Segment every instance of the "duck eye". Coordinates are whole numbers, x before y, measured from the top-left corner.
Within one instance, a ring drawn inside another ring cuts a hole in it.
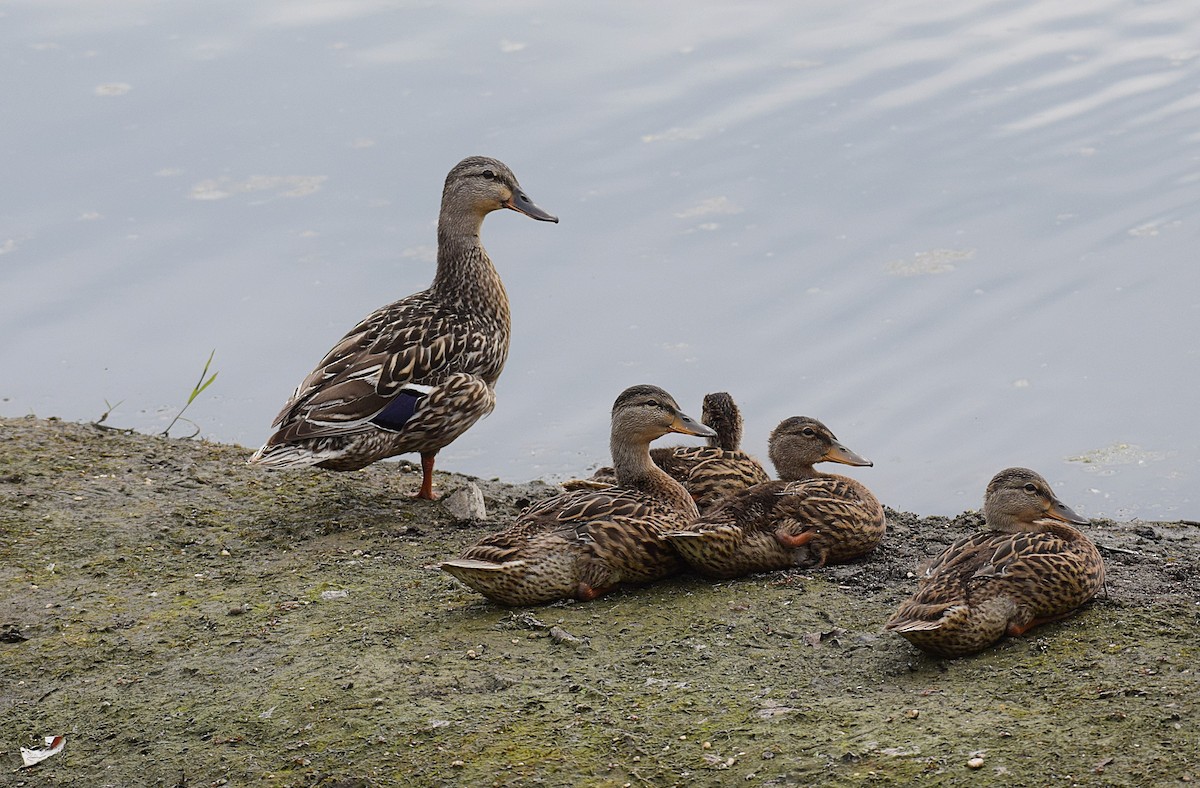
[[[483,178],[489,180],[493,180],[497,177],[494,172],[490,170],[484,170],[481,174]]]
[[[649,407],[656,408],[660,408],[663,406],[656,400],[650,400],[645,403]]]
[[[807,437],[815,437],[816,433],[811,427],[807,427],[803,429],[801,434]]]
[[[1024,485],[1023,488],[1026,492],[1033,493],[1038,493],[1038,488],[1034,483],[1030,482]]]

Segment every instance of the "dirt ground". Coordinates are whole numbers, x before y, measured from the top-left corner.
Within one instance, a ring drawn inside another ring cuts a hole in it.
[[[246,448],[107,431],[92,426],[29,418],[0,420],[0,786],[420,786],[997,785],[1170,785],[1199,781],[1200,528],[1196,522],[1095,522],[1089,530],[1109,564],[1108,592],[1078,615],[960,661],[929,658],[881,626],[912,587],[917,564],[981,523],[977,512],[946,519],[893,512],[883,547],[859,564],[712,583],[686,576],[593,601],[514,610],[494,606],[428,565],[455,553],[553,487],[481,481],[492,524],[455,523],[442,505],[408,500],[420,478],[410,464],[387,463],[356,473],[268,472],[245,465]],[[51,733],[67,736],[63,753],[22,770],[19,747],[37,747]],[[469,483],[466,477],[438,474],[443,493]]]

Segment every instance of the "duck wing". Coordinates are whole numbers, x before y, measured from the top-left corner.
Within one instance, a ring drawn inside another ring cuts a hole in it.
[[[451,314],[425,290],[375,311],[352,329],[328,353],[298,387],[273,424],[278,430],[273,442],[285,442],[355,432],[375,420],[385,429],[399,429],[415,408],[415,402],[452,371],[468,371],[494,380],[503,364],[503,350],[497,362],[488,358],[488,340],[493,332],[485,332],[467,316]],[[395,413],[387,412],[395,401]]]

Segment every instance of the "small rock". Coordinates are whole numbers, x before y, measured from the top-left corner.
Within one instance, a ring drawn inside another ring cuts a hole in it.
[[[970,769],[977,770],[983,767],[984,763],[984,758],[979,756],[975,756],[967,761],[967,765]]]
[[[0,642],[9,643],[19,643],[28,640],[28,637],[22,634],[18,626],[14,624],[7,624],[0,628]]]
[[[501,622],[502,625],[509,626],[518,626],[532,630],[543,630],[548,629],[548,625],[538,619],[531,612],[524,612],[519,614],[514,613],[505,621]]]
[[[468,482],[454,492],[443,499],[442,505],[449,514],[458,522],[473,522],[482,520],[486,518],[486,509],[482,492],[479,487],[472,482]]]
[[[548,632],[552,641],[558,644],[570,646],[574,648],[580,648],[587,647],[590,643],[590,639],[586,637],[579,637],[558,626],[552,626]]]

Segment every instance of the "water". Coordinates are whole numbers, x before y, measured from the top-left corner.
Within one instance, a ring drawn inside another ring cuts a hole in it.
[[[203,436],[257,447],[286,396],[332,342],[370,309],[428,285],[441,180],[459,158],[479,152],[507,161],[535,201],[562,219],[555,227],[506,212],[488,217],[483,238],[512,296],[515,336],[496,411],[441,454],[439,468],[516,480],[570,477],[606,460],[609,406],[621,389],[638,381],[664,385],[695,416],[704,391],[730,390],[747,414],[747,448],[765,457],[766,433],[788,414],[816,415],[877,467],[852,471],[895,508],[947,515],[978,506],[990,475],[1013,463],[1041,470],[1068,504],[1090,517],[1199,518],[1200,443],[1194,410],[1200,375],[1200,273],[1196,264],[1200,155],[1200,18],[1190,0],[1088,2],[660,3],[613,2],[582,10],[555,3],[158,2],[8,2],[0,11],[0,142],[7,153],[0,211],[0,414],[94,419],[116,402],[108,423],[157,432],[177,413],[212,349],[219,378],[187,411]]]

